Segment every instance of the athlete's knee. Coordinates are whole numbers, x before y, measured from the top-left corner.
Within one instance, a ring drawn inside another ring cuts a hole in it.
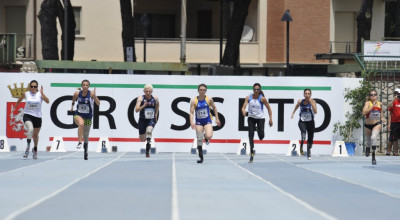
[[[210,140],[212,138],[212,134],[204,134],[204,138]]]
[[[34,131],[33,125],[31,121],[26,121],[25,123],[26,131],[27,129],[26,134],[26,135],[28,139],[31,139],[33,135],[33,129]]]
[[[202,132],[198,132],[196,131],[197,142],[197,146],[202,146],[203,142],[203,138],[204,134]]]
[[[147,138],[145,139],[150,138],[151,140],[152,136],[153,127],[150,126],[146,128],[145,136]]]
[[[85,125],[83,121],[79,122],[78,121],[77,125],[79,128],[83,128]]]
[[[304,141],[306,138],[306,133],[305,132],[301,132],[301,139]]]
[[[146,140],[146,135],[144,134],[139,134],[139,140],[142,142]]]
[[[260,140],[263,140],[265,136],[264,132],[259,132],[258,135]]]

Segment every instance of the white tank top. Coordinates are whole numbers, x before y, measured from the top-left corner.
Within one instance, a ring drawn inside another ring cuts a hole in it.
[[[24,110],[24,114],[28,114],[33,116],[36,117],[41,118],[42,116],[41,109],[42,101],[42,96],[40,92],[32,93],[29,91],[28,90],[25,94],[25,99],[26,101]]]
[[[265,115],[263,109],[263,103],[261,102],[261,98],[264,97],[260,94],[258,98],[259,99],[253,99],[253,98],[252,94],[249,95],[248,108],[248,117],[254,118],[257,119],[261,119],[265,118]]]

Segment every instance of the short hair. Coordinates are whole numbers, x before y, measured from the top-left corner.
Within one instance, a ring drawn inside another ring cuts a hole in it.
[[[90,87],[90,83],[89,80],[85,79],[81,82],[81,87],[85,81],[86,82],[89,84]]]
[[[32,83],[36,83],[38,87],[38,82],[36,80],[32,80],[29,84],[30,87]]]
[[[146,84],[144,87],[144,89],[149,89],[153,90],[153,88],[152,84]]]
[[[199,91],[200,87],[205,87],[207,90],[207,85],[203,83],[198,86],[198,89]]]

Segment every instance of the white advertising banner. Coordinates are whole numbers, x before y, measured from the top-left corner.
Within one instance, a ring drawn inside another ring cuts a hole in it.
[[[100,137],[108,137],[111,146],[117,146],[119,151],[130,151],[139,152],[143,144],[139,142],[137,129],[138,113],[133,112],[137,97],[143,95],[143,86],[149,83],[153,85],[154,89],[153,95],[158,96],[160,101],[160,110],[159,119],[153,133],[157,148],[157,152],[189,152],[195,137],[195,131],[190,128],[189,120],[190,100],[198,94],[197,87],[200,83],[204,83],[208,86],[207,95],[213,98],[217,108],[222,125],[217,128],[214,121],[214,134],[210,144],[207,148],[209,152],[215,152],[236,153],[241,139],[248,138],[247,125],[247,118],[243,117],[240,110],[245,97],[252,92],[252,86],[255,82],[262,84],[262,89],[270,104],[272,111],[273,126],[269,127],[266,123],[264,140],[259,141],[256,133],[255,138],[255,148],[258,153],[269,153],[286,154],[290,140],[300,140],[300,131],[298,127],[298,109],[295,118],[291,119],[291,114],[298,99],[303,99],[303,89],[308,88],[312,89],[312,96],[317,102],[318,113],[315,118],[316,131],[314,137],[313,154],[331,154],[335,137],[333,133],[333,124],[338,121],[343,121],[345,112],[349,110],[343,98],[344,88],[358,86],[360,79],[352,78],[294,77],[220,76],[137,75],[80,74],[0,73],[2,78],[0,85],[1,96],[0,111],[0,136],[7,136],[9,145],[15,145],[19,151],[23,151],[26,145],[21,114],[18,108],[13,114],[10,109],[15,105],[22,86],[26,88],[31,80],[37,80],[50,100],[50,104],[42,103],[43,122],[40,133],[39,150],[45,150],[47,146],[51,146],[53,138],[59,136],[63,137],[64,144],[67,151],[76,150],[77,138],[77,128],[69,111],[71,107],[73,93],[79,88],[83,79],[88,79],[91,84],[90,89],[96,88],[96,93],[101,102],[100,106],[94,109],[94,114],[90,136],[89,151],[95,151]],[[19,107],[23,108],[23,102]]]
[[[398,41],[364,41],[364,48],[363,55],[370,56],[400,56],[400,42]],[[365,61],[377,61],[381,60],[390,61],[396,61],[400,60],[399,58],[388,57],[384,58],[375,58],[367,57],[366,56]]]

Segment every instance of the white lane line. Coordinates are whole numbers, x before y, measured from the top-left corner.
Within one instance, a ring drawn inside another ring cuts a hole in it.
[[[388,171],[381,170],[369,169],[370,170],[379,173],[383,173],[396,176],[400,176],[400,174],[388,172]],[[332,158],[332,160],[338,162],[336,163],[346,164],[351,164],[349,165],[353,164],[349,162],[363,162],[366,160],[359,160],[345,161],[333,160]],[[369,168],[367,167],[369,166],[374,166],[372,165],[365,164],[365,165],[356,166],[364,170]],[[392,161],[380,160],[378,160],[378,162],[382,161],[387,163],[388,164],[393,165],[397,165],[396,163],[392,163]]]
[[[128,152],[125,152],[113,160],[96,169],[81,177],[76,179],[58,190],[54,192],[35,201],[21,209],[18,210],[12,213],[5,218],[5,220],[9,220],[13,219],[27,211],[44,202],[49,199],[50,199],[55,196],[66,190],[76,183],[86,178],[100,170],[108,166],[116,161],[126,154]]]
[[[2,159],[13,156],[22,155],[24,154],[22,153],[14,153],[16,154],[12,154],[1,156],[0,155],[0,159]]]
[[[171,219],[174,220],[179,220],[179,213],[178,198],[177,181],[176,172],[175,153],[172,153],[172,204]]]
[[[74,152],[63,156],[57,157],[53,159],[42,162],[41,162],[27,166],[21,167],[16,169],[3,172],[0,172],[0,175],[5,174],[16,172],[24,169],[32,167],[43,164],[51,162],[62,158],[67,157],[69,156],[77,153],[77,151]],[[22,158],[21,159],[22,161]]]
[[[275,189],[279,192],[285,195],[293,200],[306,208],[311,211],[317,214],[326,219],[335,220],[336,220],[336,218],[316,208],[304,201],[291,194],[290,193],[285,191],[279,187],[275,185],[269,181],[257,175],[249,170],[246,169],[234,162],[229,158],[221,153],[220,153],[222,156],[226,158],[229,162],[246,172],[263,182],[269,185]]]
[[[277,157],[274,157],[277,159],[292,165],[306,170],[324,175],[332,178],[337,179],[341,181],[356,185],[367,189],[372,190],[385,195],[393,198],[400,199],[400,196],[391,194],[376,188],[371,187],[367,185],[362,184],[349,180],[339,177],[335,176],[325,173],[307,168],[303,166],[297,165],[299,164],[294,164],[290,162]]]

